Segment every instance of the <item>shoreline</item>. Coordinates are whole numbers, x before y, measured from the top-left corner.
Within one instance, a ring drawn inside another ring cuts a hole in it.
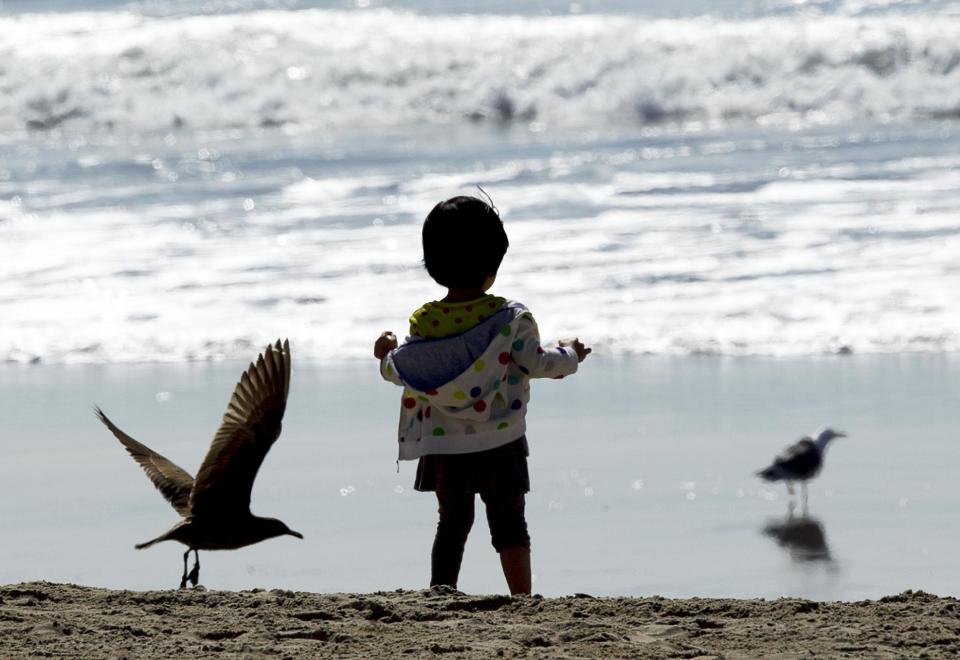
[[[476,660],[483,658],[735,658],[772,657],[786,659],[816,656],[860,658],[953,657],[960,651],[960,601],[913,590],[871,601],[827,602],[788,598],[773,600],[748,599],[596,598],[586,594],[554,598],[467,595],[447,588],[362,594],[297,592],[282,590],[222,591],[190,590],[146,591],[113,590],[47,582],[32,582],[0,586],[0,656],[5,658],[48,657],[122,657],[132,659],[191,655],[212,658],[257,657],[440,657]]]
[[[589,360],[608,364],[643,361],[683,361],[765,363],[774,363],[876,360],[960,360],[960,350],[936,349],[917,349],[913,350],[848,352],[843,350],[803,353],[732,353],[701,351],[681,352],[610,352],[603,350],[591,354]],[[187,358],[179,357],[108,360],[48,359],[37,357],[28,360],[6,359],[0,360],[0,367],[30,369],[51,368],[86,369],[98,368],[105,369],[117,368],[184,367],[188,368],[244,365],[255,360],[271,341],[288,339],[279,335],[273,339],[250,344],[245,353],[234,355],[224,355]],[[377,361],[370,355],[344,355],[340,356],[295,354],[295,364],[308,368],[328,367],[339,368],[376,368]],[[545,345],[553,339],[545,339]]]

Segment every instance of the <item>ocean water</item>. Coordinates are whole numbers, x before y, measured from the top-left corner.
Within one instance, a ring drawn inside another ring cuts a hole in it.
[[[441,294],[420,265],[419,224],[436,201],[484,187],[502,214],[512,244],[493,290],[532,308],[546,340],[577,335],[596,349],[580,375],[561,384],[536,384],[530,418],[534,488],[530,501],[538,590],[544,593],[874,597],[912,587],[958,596],[951,518],[960,498],[950,467],[957,425],[960,331],[960,2],[945,0],[740,0],[508,2],[227,0],[8,0],[0,3],[0,569],[1,582],[40,578],[137,589],[175,586],[181,554],[172,544],[136,554],[131,547],[165,529],[174,515],[89,412],[97,402],[126,430],[192,471],[200,460],[242,365],[276,337],[289,337],[295,352],[295,381],[283,436],[265,465],[254,494],[256,512],[280,517],[307,535],[204,558],[203,583],[220,588],[272,587],[354,591],[423,586],[434,514],[431,497],[410,492],[411,466],[393,464],[397,391],[378,381],[370,356],[372,341],[385,328],[403,334],[410,311]],[[787,443],[826,422],[852,434],[832,450],[806,516],[752,475]],[[480,522],[469,547],[462,586],[469,591],[499,591],[500,578]]]
[[[503,2],[236,2],[5,2],[0,18],[0,236],[0,359],[18,362],[97,362],[242,358],[277,335],[291,336],[304,356],[331,359],[364,357],[381,329],[403,330],[410,310],[441,294],[419,265],[419,223],[436,201],[485,187],[502,213],[512,242],[496,291],[527,303],[550,336],[579,335],[605,354],[817,355],[840,352],[956,351],[960,345],[960,170],[960,6],[955,2],[536,2],[517,13]]]

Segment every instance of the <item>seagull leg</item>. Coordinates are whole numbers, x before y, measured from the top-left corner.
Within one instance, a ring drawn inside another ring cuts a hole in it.
[[[792,481],[786,481],[785,483],[791,501],[793,500],[795,493],[794,487]]]
[[[192,569],[187,577],[190,581],[194,587],[197,586],[199,578],[199,570],[200,568],[198,551],[194,548],[195,561],[194,565]]]
[[[802,511],[804,516],[808,515],[808,500],[806,482],[801,482],[802,502]]]
[[[180,585],[180,590],[186,588],[186,584],[188,579],[187,564],[190,548],[184,553],[183,558],[184,565],[182,577]]]

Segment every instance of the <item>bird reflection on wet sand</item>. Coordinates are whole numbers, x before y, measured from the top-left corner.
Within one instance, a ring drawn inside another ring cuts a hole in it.
[[[792,507],[785,519],[771,521],[762,530],[765,535],[775,540],[777,544],[787,550],[792,560],[799,563],[813,563],[818,562],[829,563],[833,561],[822,524],[819,520],[806,513],[798,517],[794,517]]]

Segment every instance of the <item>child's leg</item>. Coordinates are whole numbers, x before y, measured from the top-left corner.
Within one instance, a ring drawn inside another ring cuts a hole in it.
[[[500,561],[511,595],[524,594],[530,595],[532,586],[531,576],[530,548],[526,546],[516,545],[500,551]]]
[[[521,493],[505,496],[493,493],[481,493],[481,497],[486,505],[486,511],[493,545],[499,554],[502,568],[511,594],[530,594],[531,587],[530,540],[525,519],[525,495]]]
[[[466,541],[474,520],[474,494],[445,491],[437,491],[439,520],[431,557],[431,585],[446,585],[456,588]]]

